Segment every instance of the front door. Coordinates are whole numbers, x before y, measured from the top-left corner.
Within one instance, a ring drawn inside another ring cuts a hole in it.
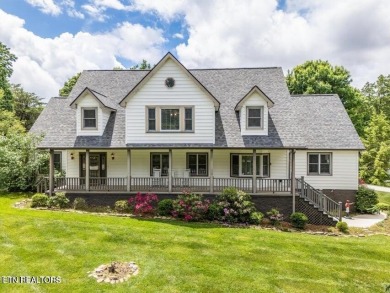
[[[107,176],[106,165],[107,167],[106,160],[106,153],[90,153],[90,163],[89,167],[90,173],[90,178],[104,178]],[[80,157],[80,174],[81,178],[86,176],[86,154],[81,152]]]

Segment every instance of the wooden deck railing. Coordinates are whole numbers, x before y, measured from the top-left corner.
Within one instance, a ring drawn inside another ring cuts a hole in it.
[[[131,192],[169,192],[169,181],[168,177],[131,177],[130,188]],[[211,177],[180,177],[182,178],[172,177],[172,192],[180,192],[186,190],[193,192],[210,192],[211,186]],[[89,191],[127,191],[127,183],[128,179],[125,177],[97,177],[89,179]],[[221,192],[227,187],[233,187],[251,193],[253,189],[253,182],[252,178],[213,178],[213,192]],[[257,178],[256,181],[258,193],[265,192],[290,192],[291,179],[279,179]],[[55,190],[68,191],[86,191],[86,177],[61,177],[59,178],[54,178],[54,186]],[[40,192],[44,192],[48,190],[49,186],[49,180],[47,176],[38,181],[36,189]]]

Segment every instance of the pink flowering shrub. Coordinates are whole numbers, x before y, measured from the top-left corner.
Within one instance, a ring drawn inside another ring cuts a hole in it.
[[[131,197],[128,201],[129,206],[132,208],[133,212],[135,215],[139,215],[154,214],[155,210],[155,208],[154,207],[158,200],[158,198],[156,194],[147,193],[145,194],[138,192],[135,197]]]
[[[181,218],[187,221],[196,221],[201,220],[205,217],[208,210],[210,204],[210,200],[203,200],[202,195],[194,194],[186,192],[180,195],[179,195],[177,199],[173,201],[173,209],[172,216],[176,218]]]

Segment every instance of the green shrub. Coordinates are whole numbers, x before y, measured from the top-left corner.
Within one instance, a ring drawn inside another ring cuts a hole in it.
[[[69,199],[64,195],[66,194],[62,192],[58,192],[60,193],[57,193],[53,196],[49,197],[48,204],[49,207],[61,208],[65,208],[67,207],[69,203]]]
[[[76,210],[85,210],[89,207],[88,206],[85,199],[80,197],[78,197],[74,199],[73,204],[73,208]]]
[[[374,206],[375,207],[380,211],[390,211],[390,204],[384,203],[379,203]]]
[[[260,212],[252,212],[250,216],[250,223],[255,225],[259,225],[261,222],[264,216],[264,214]]]
[[[294,212],[296,213],[291,214],[290,219],[293,227],[300,229],[304,229],[308,221],[308,217],[304,214],[299,212]]]
[[[336,227],[340,232],[344,233],[347,233],[348,231],[348,224],[345,222],[340,222],[342,221],[338,222],[336,225]]]
[[[284,218],[283,214],[279,214],[281,213],[276,209],[274,208],[267,212],[268,217],[273,225],[276,226],[280,225],[280,223]]]
[[[221,211],[222,213],[221,207],[217,204],[219,203],[212,203],[211,205],[210,203],[208,210],[206,214],[206,218],[211,221],[218,220],[221,218],[222,215]]]
[[[130,211],[130,207],[127,200],[120,200],[115,202],[114,210],[118,213],[129,213]]]
[[[378,203],[378,197],[375,191],[373,190],[362,187],[359,187],[356,197],[356,207],[357,211],[364,213],[368,213],[373,212],[369,210]]]
[[[42,194],[38,193],[33,196],[32,199],[31,207],[47,207],[48,205],[48,196],[46,194]]]
[[[221,220],[234,223],[237,222],[247,223],[250,222],[250,215],[256,211],[254,204],[251,200],[251,196],[244,192],[233,187],[225,188],[221,194],[217,196],[217,202],[220,207],[221,211]]]
[[[160,201],[159,200],[157,210],[158,208],[158,214],[162,216],[172,216],[173,206],[173,200],[171,199],[164,199]]]

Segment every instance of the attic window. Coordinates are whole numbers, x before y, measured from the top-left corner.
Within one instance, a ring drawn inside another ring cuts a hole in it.
[[[97,108],[82,108],[82,129],[97,129]]]
[[[262,120],[263,114],[263,107],[247,107],[247,128],[252,128],[250,129],[257,128],[262,128],[263,126]]]

